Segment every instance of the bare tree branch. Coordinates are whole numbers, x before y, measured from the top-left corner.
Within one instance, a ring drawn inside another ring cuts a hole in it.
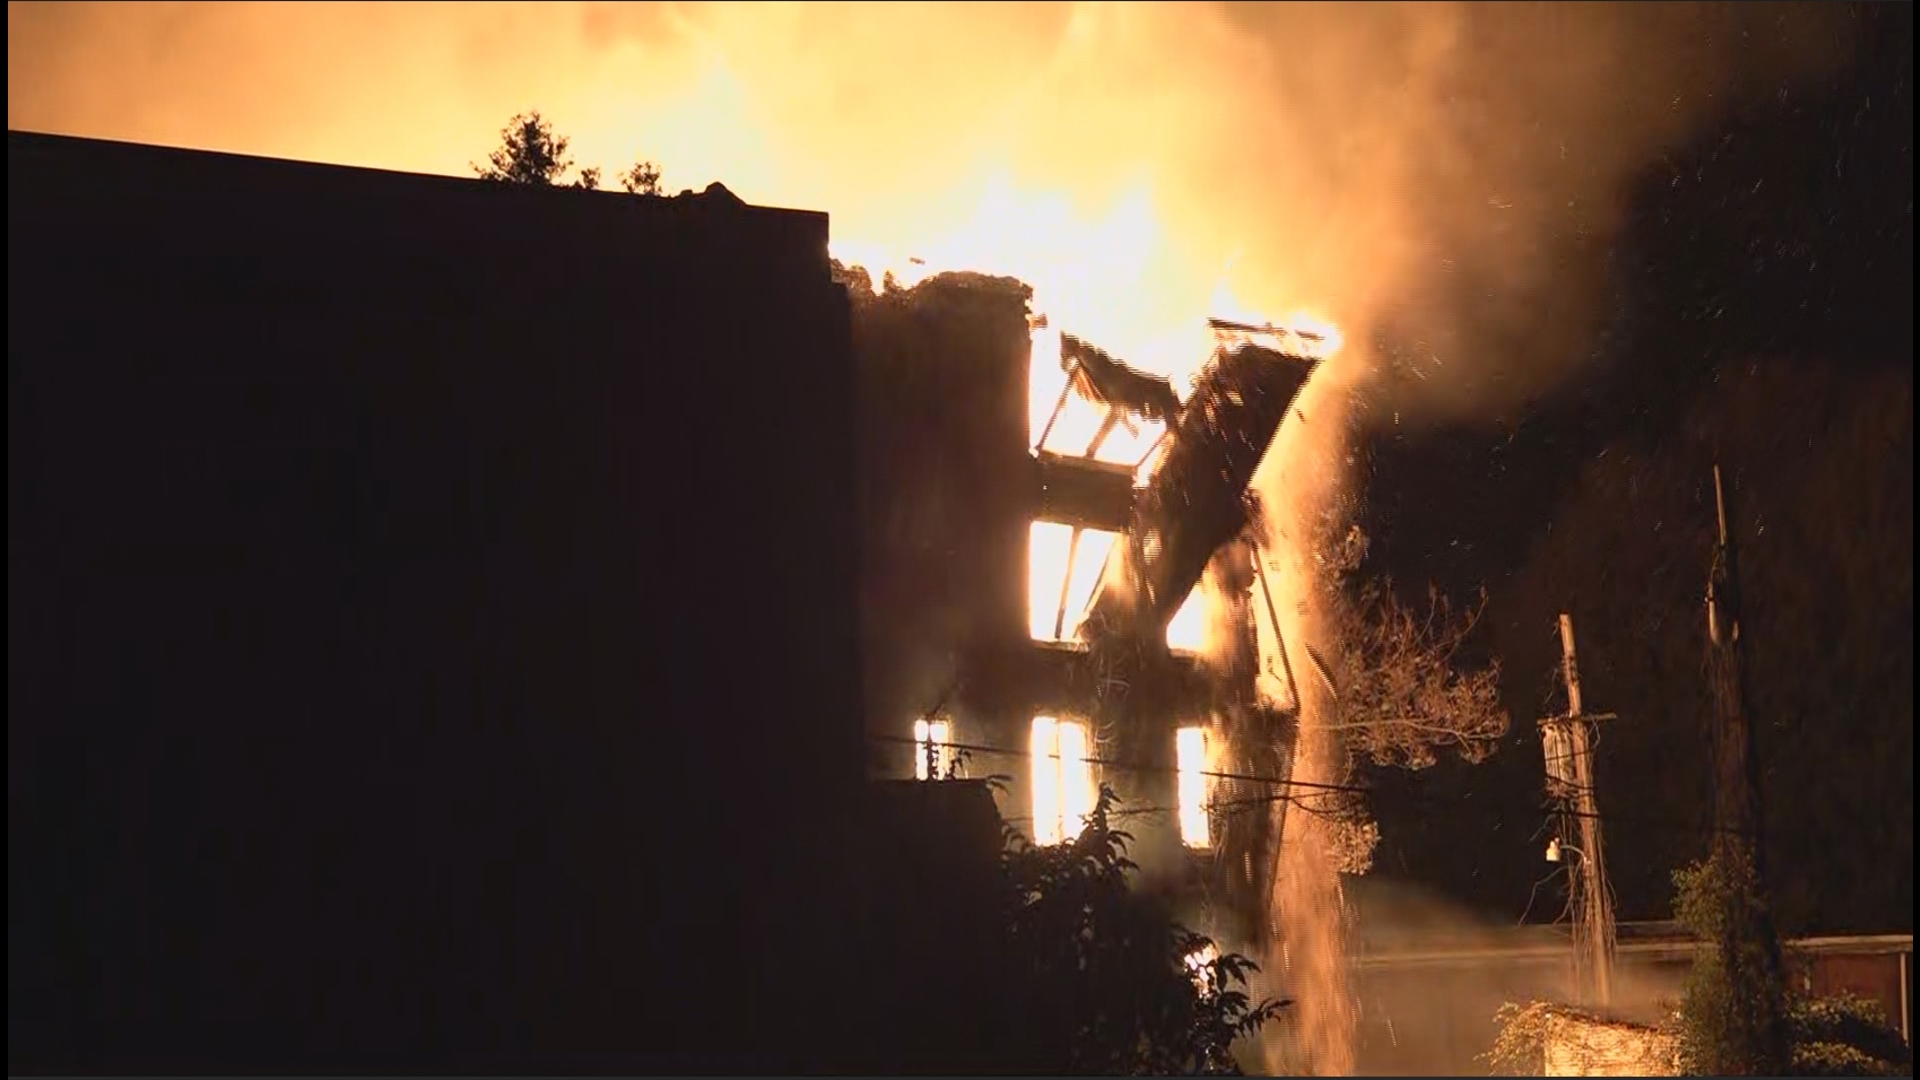
[[[1328,727],[1341,733],[1348,751],[1382,765],[1419,769],[1435,764],[1441,749],[1451,749],[1470,763],[1486,759],[1509,729],[1509,718],[1500,696],[1498,661],[1467,669],[1460,661],[1463,645],[1477,627],[1487,602],[1483,591],[1472,608],[1457,613],[1448,597],[1431,587],[1423,609],[1402,603],[1388,581],[1365,583],[1354,596],[1338,592],[1330,599],[1331,622],[1341,645],[1325,663],[1337,693],[1338,715]]]

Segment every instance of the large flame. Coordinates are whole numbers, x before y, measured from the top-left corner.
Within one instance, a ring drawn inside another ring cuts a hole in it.
[[[1166,634],[1166,643],[1169,649],[1185,652],[1200,653],[1206,649],[1208,642],[1209,604],[1203,583],[1196,586],[1169,621]]]
[[[1343,336],[1330,319],[1298,309],[1277,322],[1241,297],[1233,281],[1234,259],[1214,271],[1212,291],[1203,301],[1192,288],[1169,288],[1164,277],[1181,267],[1160,223],[1150,186],[1136,184],[1103,214],[1086,214],[1064,193],[1020,191],[1003,170],[988,184],[979,205],[963,224],[906,253],[856,239],[833,241],[833,257],[868,270],[877,291],[888,278],[905,289],[941,272],[966,271],[1017,277],[1034,288],[1032,345],[1029,375],[1029,443],[1034,450],[1134,467],[1137,484],[1148,481],[1164,447],[1165,425],[1132,417],[1104,432],[1105,410],[1069,389],[1069,373],[1061,362],[1061,333],[1075,333],[1139,369],[1167,377],[1183,401],[1220,339],[1207,326],[1210,317],[1282,330],[1284,347],[1325,359],[1339,350]],[[1117,535],[1037,522],[1032,525],[1028,565],[1030,632],[1037,641],[1073,641]],[[1169,648],[1195,653],[1206,649],[1210,602],[1198,586],[1170,620],[1166,637]]]
[[[1206,729],[1198,727],[1185,727],[1178,730],[1176,737],[1177,788],[1179,826],[1183,843],[1192,848],[1207,848],[1211,841],[1209,794],[1208,743]]]
[[[1172,280],[1194,273],[1167,238],[1152,187],[1144,181],[1131,184],[1105,207],[1089,207],[1061,191],[1019,186],[1008,169],[992,171],[971,213],[943,228],[932,229],[912,250],[895,251],[861,238],[835,239],[834,257],[866,267],[878,283],[888,274],[904,287],[946,270],[1012,275],[1034,288],[1034,312],[1045,315],[1051,329],[1040,334],[1034,369],[1057,365],[1059,329],[1093,341],[1143,370],[1169,376],[1183,394],[1206,357],[1201,324],[1207,312],[1195,309],[1192,287],[1174,289]],[[1050,410],[1063,382],[1054,376],[1046,393],[1036,384],[1036,409]]]
[[[906,251],[856,237],[832,241],[833,257],[868,270],[877,290],[888,276],[905,288],[941,272],[964,271],[1013,276],[1034,288],[1033,311],[1046,320],[1035,332],[1030,392],[1031,432],[1036,444],[1067,380],[1059,362],[1059,334],[1064,331],[1089,340],[1143,371],[1168,377],[1183,400],[1215,345],[1205,321],[1212,316],[1264,326],[1274,315],[1243,300],[1235,281],[1238,259],[1207,268],[1170,241],[1151,185],[1141,181],[1128,187],[1103,211],[1088,212],[1064,192],[1017,187],[1009,170],[995,170],[972,213],[950,228],[930,230],[927,240]],[[1063,453],[1081,453],[1099,425],[1101,413],[1085,401],[1071,401],[1046,443]],[[1097,456],[1104,461],[1134,462],[1155,442],[1159,425],[1148,424],[1138,431],[1116,433]],[[1279,325],[1311,331],[1324,341],[1314,351],[1323,358],[1339,348],[1339,332],[1327,317],[1295,309]],[[1214,281],[1209,296],[1201,282]]]
[[[1093,779],[1088,729],[1084,723],[1041,715],[1033,720],[1030,744],[1031,788],[1033,816],[1032,827],[1035,842],[1044,845],[1075,839],[1080,834],[1097,803],[1097,789]]]

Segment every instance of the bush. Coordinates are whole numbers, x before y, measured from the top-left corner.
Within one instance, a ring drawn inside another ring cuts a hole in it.
[[[1497,1034],[1492,1048],[1480,1058],[1489,1064],[1491,1074],[1501,1076],[1543,1076],[1548,1022],[1553,1012],[1551,1004],[1536,1000],[1523,1005],[1510,1002],[1501,1006],[1495,1015]]]
[[[1778,943],[1773,937],[1751,857],[1742,844],[1729,843],[1705,862],[1676,872],[1675,919],[1700,941],[1676,1017],[1683,1070],[1694,1075],[1779,1075],[1787,1066],[1784,988],[1779,972]]]
[[[1287,1004],[1270,999],[1254,1004],[1247,991],[1247,975],[1259,969],[1248,957],[1219,951],[1208,938],[1178,925],[1161,902],[1128,886],[1135,864],[1125,855],[1131,836],[1111,825],[1116,796],[1104,786],[1087,826],[1072,842],[1039,848],[1010,830],[1002,864],[1010,887],[1007,924],[1017,969],[1008,983],[1022,999],[1030,1067],[1041,1073],[1113,1075],[1240,1074],[1232,1050],[1237,1041],[1254,1035]]]
[[[1890,1023],[1877,1003],[1848,992],[1825,997],[1797,996],[1789,1002],[1790,1074],[1804,1076],[1890,1076],[1911,1074],[1911,1050]]]
[[[1705,862],[1676,873],[1676,919],[1702,941],[1673,1022],[1680,1040],[1682,1068],[1691,1075],[1891,1076],[1911,1073],[1911,1052],[1875,1003],[1851,994],[1820,997],[1786,994],[1777,960],[1763,951],[1779,947],[1765,932],[1766,914],[1750,859],[1739,845],[1731,845]]]

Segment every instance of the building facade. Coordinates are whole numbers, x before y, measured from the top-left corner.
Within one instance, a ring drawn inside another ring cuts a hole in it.
[[[1169,386],[1048,325],[1019,287],[945,275],[855,309],[856,348],[875,364],[904,352],[935,368],[962,368],[967,384],[925,404],[966,416],[948,432],[963,489],[937,494],[881,485],[876,501],[964,504],[964,512],[931,510],[930,540],[881,539],[867,553],[876,579],[908,563],[917,568],[899,586],[929,610],[955,613],[942,645],[917,658],[896,633],[877,634],[868,654],[872,737],[893,751],[876,755],[876,774],[889,777],[994,776],[1003,817],[1033,843],[1058,843],[1074,836],[1103,786],[1113,790],[1149,887],[1200,896],[1232,884],[1241,923],[1254,918],[1276,841],[1274,797],[1285,775],[1289,701],[1255,689],[1264,625],[1274,621],[1262,589],[1246,486],[1314,361],[1247,340],[1247,326],[1223,335],[1183,407]],[[940,674],[920,681],[917,697],[872,690],[895,672],[923,668]],[[948,550],[946,562],[912,563],[912,550],[931,542]],[[963,339],[970,352],[963,365],[939,358]],[[937,578],[963,583],[942,594]],[[890,396],[874,413],[901,406]]]
[[[826,215],[746,206],[720,193],[672,199],[506,185],[12,132],[8,133],[9,687],[9,1059],[12,1072],[766,1072],[859,1070],[861,1007],[880,987],[859,944],[856,843],[865,813],[857,591],[853,386],[848,299],[828,271]]]

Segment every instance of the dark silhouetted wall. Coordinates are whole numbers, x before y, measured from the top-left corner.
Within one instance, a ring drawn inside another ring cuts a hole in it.
[[[10,133],[8,145],[9,1062],[20,1069],[724,1070],[829,1068],[852,1022],[838,983],[854,978],[847,885],[863,767],[855,576],[852,380],[846,294],[828,279],[825,216],[742,207],[720,198],[659,199],[547,190]]]

